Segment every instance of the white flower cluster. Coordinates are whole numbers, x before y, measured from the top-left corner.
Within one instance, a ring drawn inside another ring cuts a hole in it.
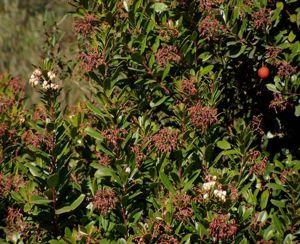
[[[213,179],[208,182],[205,182],[203,185],[203,189],[206,191],[208,191],[215,186],[217,177],[215,176],[214,176],[211,178]]]
[[[35,69],[30,78],[29,82],[32,87],[34,87],[38,85],[42,79],[42,74],[41,70],[37,69]]]
[[[32,87],[34,87],[40,84],[42,84],[42,88],[45,90],[50,90],[48,89],[57,90],[59,87],[59,85],[54,83],[53,81],[56,77],[55,73],[53,71],[49,71],[47,74],[48,79],[45,79],[42,74],[42,71],[39,69],[35,69],[30,78],[29,82]]]
[[[224,202],[226,201],[226,191],[224,191],[216,189],[217,190],[213,190],[215,191],[213,192],[215,196]]]
[[[202,187],[204,191],[203,199],[208,199],[210,194],[211,189],[216,188],[220,188],[217,185],[217,177],[215,176],[212,176],[208,177],[208,179],[209,181],[204,183]],[[224,202],[226,201],[226,191],[224,191],[220,189],[216,189],[213,191],[213,195]]]

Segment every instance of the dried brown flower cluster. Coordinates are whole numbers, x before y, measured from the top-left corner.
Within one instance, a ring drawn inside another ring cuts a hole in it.
[[[43,146],[45,146],[45,150],[47,151],[51,151],[54,149],[55,145],[55,136],[52,134],[43,135],[37,132],[33,132],[32,130],[26,130],[21,137],[22,141],[28,146],[30,145],[36,148],[40,148]]]
[[[106,155],[102,153],[98,152],[95,153],[97,159],[99,163],[100,164],[105,166],[109,165],[111,161],[110,160],[109,156]]]
[[[82,69],[86,72],[90,72],[97,68],[101,65],[104,64],[104,58],[102,54],[100,54],[97,48],[92,48],[94,49],[88,49],[88,52],[83,52],[79,55],[80,65]]]
[[[261,153],[259,151],[255,150],[251,150],[249,153],[249,162],[251,163],[255,163],[258,158],[260,157]]]
[[[175,211],[175,217],[178,221],[182,221],[184,222],[186,221],[193,216],[193,212],[191,206],[191,202],[192,198],[188,195],[184,193],[178,193],[173,200],[173,203]]]
[[[40,121],[45,121],[47,117],[47,115],[45,109],[41,107],[36,107],[36,108],[33,115],[33,120],[35,121],[42,120]]]
[[[3,97],[0,96],[0,113],[3,113],[8,111],[8,109],[15,105],[15,100],[13,98],[9,98]]]
[[[8,128],[9,128],[7,124],[8,123],[0,123],[0,137],[2,137],[8,132]]]
[[[152,137],[152,142],[159,152],[165,153],[169,153],[177,149],[178,143],[178,135],[179,135],[177,130],[173,130],[168,128],[163,128],[156,134]]]
[[[98,190],[92,200],[93,206],[100,214],[105,215],[110,211],[116,208],[117,203],[118,201],[117,197],[115,193],[112,189],[104,189],[102,190]]]
[[[230,196],[230,200],[233,201],[234,201],[238,200],[239,194],[238,189],[236,187],[236,182],[232,182],[232,183],[228,185],[228,190],[230,191],[230,195],[228,196]]]
[[[14,237],[13,236],[15,232],[19,233],[21,236],[25,234],[27,234],[26,233],[30,227],[30,225],[24,221],[24,218],[22,212],[21,214],[21,210],[17,209],[9,208],[8,211],[6,219],[6,228],[5,228],[8,233],[8,239],[12,240],[10,241],[14,240]]]
[[[174,22],[170,19],[167,23],[165,29],[163,29],[159,30],[159,34],[163,40],[169,41],[171,37],[172,38],[177,38],[179,34],[179,32],[174,25]]]
[[[267,48],[266,57],[267,58],[271,59],[272,61],[277,60],[278,56],[282,53],[283,49],[278,47],[271,47],[273,46]]]
[[[281,62],[277,62],[277,64],[278,70],[277,75],[283,78],[285,78],[293,74],[297,71],[296,67],[292,66],[291,64],[286,61],[279,61]]]
[[[26,92],[25,91],[25,83],[21,81],[21,78],[19,77],[15,77],[11,79],[10,78],[8,85],[10,89],[16,97],[16,95]]]
[[[252,14],[252,20],[254,25],[256,29],[261,29],[266,27],[266,26],[271,24],[271,9],[267,8],[262,8],[258,10],[253,13]]]
[[[226,32],[226,27],[219,22],[216,18],[216,17],[212,15],[209,15],[204,18],[204,19],[200,21],[198,29],[199,32],[201,37],[202,37],[209,40],[214,40],[218,38],[221,34]]]
[[[223,214],[219,214],[215,216],[212,221],[209,225],[209,231],[210,235],[214,238],[215,241],[221,241],[233,238],[236,234],[238,229],[235,219],[230,220],[228,215]]]
[[[274,93],[273,96],[274,97],[272,101],[270,103],[269,108],[275,111],[276,112],[281,111],[279,112],[285,111],[288,106],[289,106],[289,102],[281,95],[277,93]]]
[[[202,11],[206,11],[210,12],[213,8],[213,7],[217,7],[221,4],[224,3],[224,0],[202,0],[198,1],[200,2],[200,10]]]
[[[137,145],[135,147],[134,145],[131,149],[131,150],[135,155],[136,165],[137,163],[138,167],[140,167],[142,162],[146,157],[146,156],[143,152],[141,148],[141,146]]]
[[[170,62],[174,62],[176,63],[180,62],[181,58],[178,48],[170,45],[171,46],[162,47],[159,49],[155,55],[157,61],[159,65],[159,66],[164,67]]]
[[[176,237],[175,237],[171,234],[172,230],[171,226],[167,224],[162,220],[160,221],[158,221],[153,224],[153,229],[151,235],[151,243],[162,243],[167,244],[171,243],[175,244],[179,243],[179,242]],[[143,243],[145,243],[144,241]],[[146,243],[148,243],[147,241]]]
[[[112,147],[113,145],[114,150],[118,150],[118,147],[119,143],[125,139],[125,134],[126,136],[127,132],[125,129],[114,128],[116,129],[107,129],[101,132],[102,135],[107,141]]]
[[[21,187],[25,185],[25,182],[23,178],[17,175],[13,175],[5,176],[1,173],[0,174],[0,198],[1,196],[5,196],[8,194],[12,191],[14,191],[18,192],[20,188]]]
[[[172,235],[166,234],[162,234],[161,237],[160,235],[158,240],[157,243],[162,244],[179,244],[180,242]]]
[[[76,21],[74,29],[75,29],[75,32],[81,34],[85,37],[89,34],[90,34],[96,30],[98,23],[98,21],[95,16],[88,14],[86,14],[83,18],[77,21]]]
[[[267,167],[268,159],[269,158],[265,157],[259,162],[254,163],[254,164],[249,170],[250,174],[254,174],[253,173],[256,175],[262,175],[264,174]]]
[[[167,41],[171,39],[169,38],[177,38],[179,34],[178,30],[174,29],[175,28],[172,28],[168,29],[161,29],[159,32],[159,36],[160,34],[161,38]]]
[[[255,132],[256,132],[261,135],[265,134],[264,133],[263,129],[262,128],[262,122],[263,118],[262,115],[257,115],[259,116],[253,116],[252,120],[250,125],[252,130]]]
[[[212,108],[207,106],[203,106],[199,103],[189,108],[189,111],[191,122],[194,126],[200,129],[202,133],[205,132],[208,127],[218,122],[218,115],[217,110],[216,108]]]
[[[182,81],[182,91],[186,94],[190,96],[193,96],[197,94],[197,89],[193,81],[189,79],[186,79]]]

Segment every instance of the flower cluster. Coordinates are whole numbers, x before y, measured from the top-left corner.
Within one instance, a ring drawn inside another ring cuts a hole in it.
[[[162,244],[177,244],[181,243],[173,236],[168,234],[162,234],[159,238],[157,243]]]
[[[251,150],[249,153],[249,162],[251,163],[255,163],[256,160],[260,157],[261,153],[259,151],[255,150]]]
[[[277,63],[278,69],[277,75],[283,78],[285,78],[296,72],[297,69],[289,63],[286,61],[281,61]]]
[[[140,146],[136,145],[136,146],[131,147],[131,151],[135,154],[135,159],[138,166],[140,167],[142,162],[146,157],[146,156],[143,152]]]
[[[126,136],[127,132],[125,129],[114,128],[116,129],[107,129],[101,132],[102,136],[106,139],[109,144],[113,146],[114,150],[117,150],[118,148],[118,144],[125,139],[125,134]]]
[[[213,193],[214,193],[214,195],[222,201],[225,202],[226,200],[226,193],[227,195],[226,191],[224,191],[219,189],[215,189]]]
[[[85,37],[89,34],[95,31],[97,27],[98,21],[95,16],[88,14],[86,14],[83,19],[78,20],[75,24],[75,28],[74,28],[77,33],[81,34]]]
[[[85,72],[90,72],[97,68],[101,65],[104,64],[104,58],[102,54],[100,54],[97,48],[92,48],[94,49],[89,49],[88,52],[82,52],[79,56],[80,61],[81,61],[80,65],[83,70],[85,70]]]
[[[6,133],[8,129],[8,127],[7,123],[0,123],[0,137],[3,137]]]
[[[254,12],[252,15],[252,20],[255,27],[255,28],[260,29],[266,27],[266,26],[271,24],[271,9],[267,8],[260,8],[259,10]]]
[[[167,244],[171,243],[172,244],[178,244],[179,242],[176,237],[169,233],[172,231],[172,227],[168,224],[167,224],[162,220],[161,220],[153,223],[153,228],[151,236],[151,243],[156,243]],[[150,240],[146,242],[144,239],[142,243],[149,243]]]
[[[218,6],[223,3],[224,3],[224,0],[200,0],[200,10],[202,11],[206,11],[210,12],[214,6]]]
[[[9,191],[14,191],[18,192],[20,188],[21,187],[25,185],[25,182],[23,178],[17,175],[9,175],[5,177],[4,175],[0,173],[0,197],[3,196],[5,196],[11,192]]]
[[[33,120],[35,121],[42,120],[40,121],[45,121],[47,117],[47,116],[46,112],[44,108],[40,106],[36,107],[36,108],[33,114]]]
[[[93,206],[100,214],[105,215],[110,211],[113,209],[115,209],[118,201],[117,197],[114,191],[110,189],[105,189],[101,190],[98,190],[93,198],[92,202]]]
[[[7,98],[3,97],[0,96],[0,113],[2,113],[8,111],[8,109],[12,107],[15,103],[15,99],[11,98]]]
[[[174,27],[174,22],[171,20],[170,19],[167,23],[166,28],[164,29],[159,30],[159,34],[163,40],[168,41],[172,38],[177,38],[179,34],[179,33],[175,26]]]
[[[45,146],[45,150],[48,151],[48,152],[53,150],[54,149],[55,139],[54,135],[50,134],[46,135],[43,135],[37,132],[33,132],[30,128],[30,130],[25,131],[21,137],[22,141],[28,146],[32,146],[36,148],[40,148],[43,146]]]
[[[262,119],[263,121],[262,115],[257,115],[259,116],[253,116],[252,120],[250,125],[252,130],[255,132],[258,132],[258,134],[263,135],[264,133],[263,129],[262,128]]]
[[[185,193],[178,193],[173,200],[174,207],[175,211],[175,218],[179,221],[186,221],[193,216],[193,212],[191,206],[191,197]]]
[[[282,48],[270,46],[270,47],[267,48],[266,57],[267,58],[269,58],[271,60],[276,60],[280,54],[281,54],[283,50]]]
[[[236,183],[237,182],[232,182],[232,183],[228,185],[228,189],[230,190],[230,200],[235,201],[238,199],[239,195],[238,189],[237,189],[235,185]]]
[[[276,113],[279,109],[280,112],[284,111],[288,107],[289,103],[283,96],[278,93],[274,93],[273,96],[274,97],[272,101],[270,103],[269,108],[274,110]]]
[[[226,27],[219,22],[216,18],[216,17],[212,15],[209,15],[204,18],[204,19],[200,21],[198,29],[199,32],[201,37],[202,37],[209,40],[213,40],[219,37],[222,33],[226,32]]]
[[[179,135],[177,130],[173,130],[168,128],[163,128],[156,134],[152,137],[152,142],[159,152],[165,153],[169,153],[177,149],[178,143],[178,135]]]
[[[215,176],[210,177],[206,178],[210,181],[205,182],[202,187],[204,191],[210,191],[216,184],[217,177]]]
[[[209,231],[210,235],[214,238],[215,241],[222,241],[233,238],[236,234],[238,229],[235,219],[230,220],[229,217],[230,219],[229,215],[223,214],[219,214],[215,216],[212,221],[209,225]]]
[[[202,133],[205,132],[208,127],[218,122],[218,118],[217,110],[216,108],[212,108],[207,106],[203,106],[199,103],[194,106],[190,107],[189,110],[191,122],[194,126],[200,129]]]
[[[268,159],[267,157],[264,157],[261,161],[254,164],[249,170],[250,174],[254,174],[253,173],[256,175],[262,175],[264,174],[267,167]]]
[[[156,59],[158,63],[161,67],[165,67],[168,63],[172,61],[176,63],[177,63],[181,60],[181,56],[180,56],[178,48],[174,46],[167,46],[165,47],[161,47],[157,52],[155,55]]]
[[[23,215],[19,209],[17,209],[9,208],[8,211],[6,219],[6,229],[9,233],[9,239],[13,240],[13,236],[14,232],[18,232],[18,233],[22,234],[28,229],[28,225],[24,220],[24,219]]]
[[[222,186],[217,182],[217,178],[218,177],[209,175],[205,177],[206,181],[202,186],[202,189],[196,189],[196,191],[198,194],[199,195],[195,198],[197,202],[207,201],[211,195],[211,193],[219,200],[223,202],[225,202],[227,193],[225,190],[222,190]],[[215,189],[212,191],[210,190]]]
[[[197,94],[197,89],[193,81],[189,79],[186,79],[182,81],[182,91],[189,96],[193,96]]]
[[[19,77],[15,77],[11,79],[10,80],[8,85],[9,87],[12,91],[14,95],[20,94],[20,93],[25,91],[25,85],[21,80]]]
[[[31,76],[29,80],[29,84],[33,87],[37,86],[38,85],[42,85],[42,88],[45,90],[57,90],[59,87],[59,85],[54,82],[56,75],[53,71],[48,71],[47,74],[47,78],[44,77],[42,71],[39,69],[35,69]]]
[[[97,159],[99,163],[100,164],[105,166],[109,165],[111,161],[110,160],[109,156],[106,155],[102,153],[98,152],[95,153]]]

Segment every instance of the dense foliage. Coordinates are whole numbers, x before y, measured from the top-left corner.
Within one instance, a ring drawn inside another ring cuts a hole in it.
[[[7,242],[78,243],[215,243],[296,243],[299,238],[300,208],[299,166],[300,148],[299,140],[300,44],[299,40],[300,10],[296,1],[188,0],[168,0],[162,1],[146,0],[73,0],[75,22],[74,29],[78,37],[79,52],[76,60],[61,62],[60,51],[46,53],[44,59],[33,72],[28,83],[41,93],[41,102],[27,107],[24,83],[18,78],[1,75],[0,100],[0,212],[0,238]],[[72,76],[73,70],[79,68],[84,77],[85,99],[75,106],[64,106],[63,80]],[[50,37],[50,46],[55,46],[56,38]]]

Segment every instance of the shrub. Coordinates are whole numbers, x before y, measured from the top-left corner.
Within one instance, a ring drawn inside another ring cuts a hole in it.
[[[18,79],[2,76],[0,137],[1,141],[0,208],[4,214],[0,220],[2,238],[12,242],[89,243],[200,243],[229,242],[240,243],[292,243],[299,238],[299,147],[297,122],[299,122],[299,77],[298,33],[300,9],[294,1],[279,2],[255,1],[216,1],[210,0],[180,1],[106,0],[100,1],[74,0],[75,16],[74,30],[78,33],[79,52],[77,61],[90,88],[86,98],[75,106],[63,107],[62,83],[66,70],[54,56],[48,57],[33,73],[29,82],[41,93],[41,103],[28,108]],[[271,74],[265,79],[261,79],[256,72],[263,66],[267,66]]]

